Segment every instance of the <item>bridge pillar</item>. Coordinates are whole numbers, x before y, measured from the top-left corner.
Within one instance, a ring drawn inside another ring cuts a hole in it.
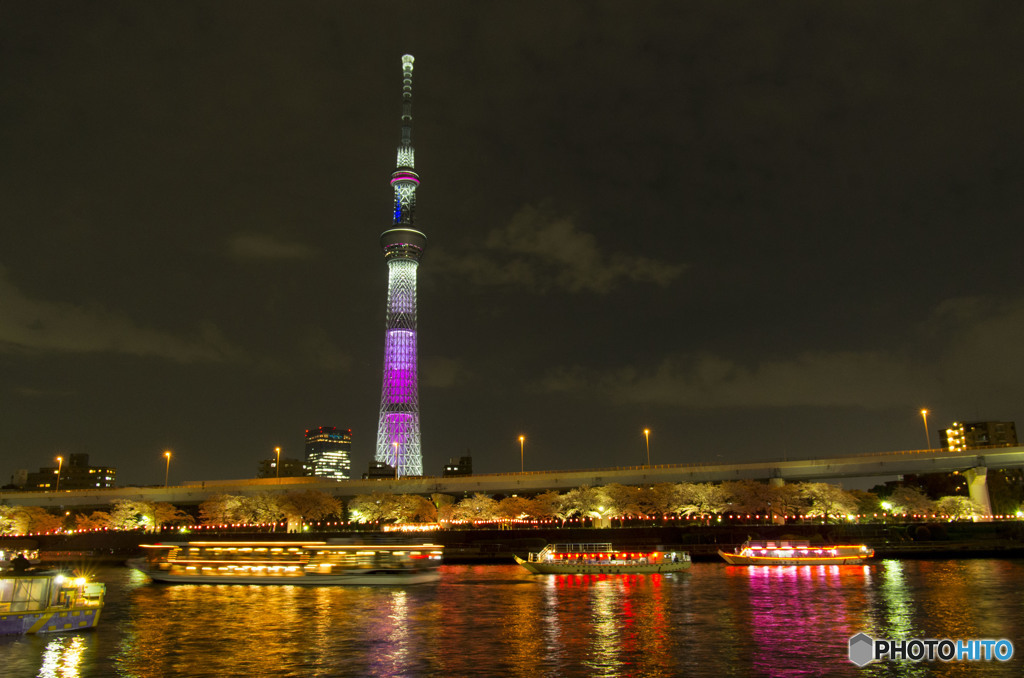
[[[990,516],[992,512],[990,496],[987,485],[987,467],[979,466],[966,470],[963,474],[968,484],[970,499],[983,509],[984,514]],[[984,518],[987,521],[992,518]]]

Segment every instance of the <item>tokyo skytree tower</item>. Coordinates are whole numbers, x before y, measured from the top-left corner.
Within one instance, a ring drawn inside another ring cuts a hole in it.
[[[421,448],[418,393],[416,288],[417,268],[426,244],[426,235],[414,226],[417,187],[420,181],[414,170],[414,150],[412,146],[412,88],[413,56],[402,56],[403,84],[402,137],[397,156],[397,167],[390,180],[394,190],[393,226],[380,235],[380,242],[388,268],[389,277],[383,381],[375,460],[394,467],[397,476],[421,476],[423,472]]]

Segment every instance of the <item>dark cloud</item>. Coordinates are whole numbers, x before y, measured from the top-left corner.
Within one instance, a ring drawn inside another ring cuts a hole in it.
[[[111,353],[135,356],[152,356],[182,363],[235,361],[243,358],[244,352],[229,343],[214,325],[204,324],[197,328],[191,337],[174,335],[138,325],[129,317],[106,309],[100,304],[77,305],[58,301],[47,301],[29,298],[14,287],[0,268],[0,349],[38,353]]]
[[[455,255],[442,248],[431,253],[432,263],[442,274],[483,286],[509,286],[535,293],[557,290],[573,293],[590,293],[605,294],[625,285],[639,283],[667,286],[679,278],[686,268],[685,264],[664,262],[624,253],[603,251],[594,235],[579,228],[572,218],[553,216],[546,210],[525,206],[516,213],[505,227],[491,230],[482,239],[482,244],[468,251]]]
[[[558,393],[594,392],[625,403],[651,404],[691,409],[825,408],[889,409],[902,407],[952,387],[972,393],[985,389],[1009,397],[1024,379],[1024,365],[1017,357],[1019,347],[1024,344],[1024,301],[975,298],[949,299],[939,304],[913,335],[918,342],[928,340],[926,350],[918,343],[879,347],[870,351],[831,350],[805,351],[782,357],[751,362],[747,356],[723,356],[708,352],[668,355],[651,369],[622,366],[595,370],[577,366],[553,370],[538,383],[543,390]]]

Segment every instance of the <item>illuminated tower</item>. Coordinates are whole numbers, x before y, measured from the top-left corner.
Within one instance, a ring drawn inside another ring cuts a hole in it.
[[[383,381],[375,460],[386,463],[395,469],[397,476],[422,476],[422,464],[418,397],[416,287],[417,267],[426,244],[426,235],[414,227],[416,189],[420,181],[414,170],[414,150],[412,146],[412,86],[413,56],[405,54],[402,58],[403,84],[402,137],[397,156],[397,167],[391,178],[394,194],[393,225],[381,234],[380,239],[389,275]]]

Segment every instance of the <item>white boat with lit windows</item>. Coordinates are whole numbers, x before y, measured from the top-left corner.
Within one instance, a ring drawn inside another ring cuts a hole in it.
[[[170,542],[143,546],[145,557],[129,561],[129,565],[143,572],[156,582],[198,584],[259,584],[314,586],[407,585],[438,581],[443,546],[431,544],[402,545],[396,544],[360,544],[328,542],[239,542],[195,541],[191,542]]]
[[[569,543],[565,544],[550,544],[537,553],[529,553],[527,560],[514,555],[515,561],[533,574],[632,574],[669,573],[683,571],[692,564],[688,552],[660,551],[616,550],[611,543]]]
[[[68,632],[92,628],[97,625],[104,603],[105,585],[58,571],[17,571],[0,573],[0,635]]]
[[[843,565],[858,564],[866,561],[874,556],[874,550],[864,545],[811,545],[809,541],[793,540],[782,540],[778,541],[748,541],[738,547],[732,552],[718,551],[719,555],[730,565]]]

